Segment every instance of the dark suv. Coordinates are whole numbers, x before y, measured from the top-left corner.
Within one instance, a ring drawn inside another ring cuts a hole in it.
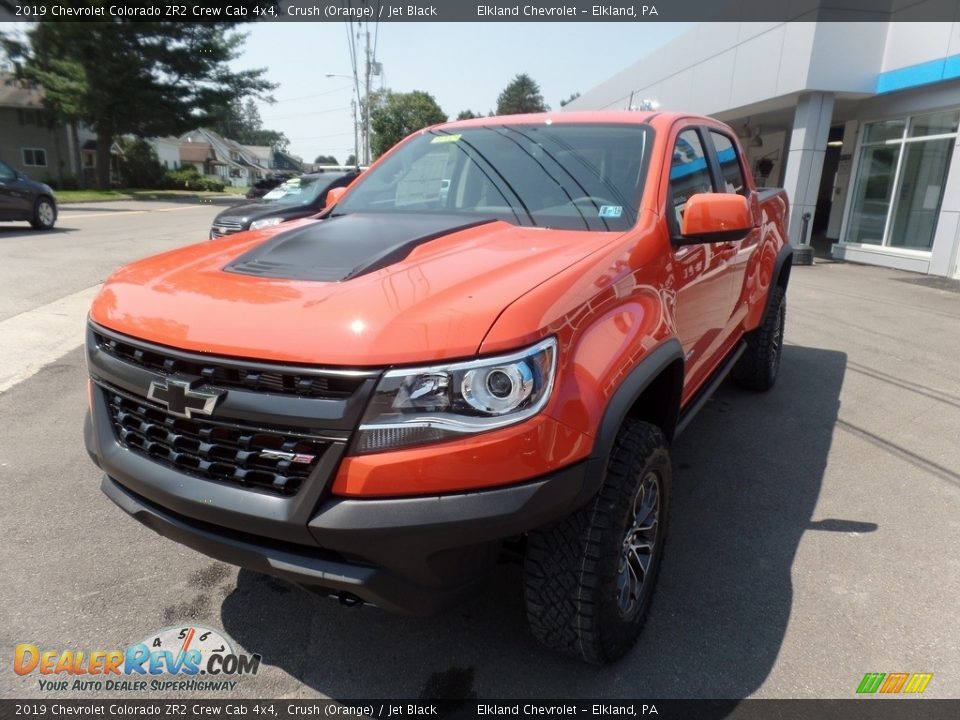
[[[0,221],[28,221],[37,230],[48,230],[54,227],[57,216],[57,207],[53,191],[48,185],[32,180],[0,160]]]

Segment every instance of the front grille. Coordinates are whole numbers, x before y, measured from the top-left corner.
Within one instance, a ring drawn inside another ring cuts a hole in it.
[[[219,237],[240,232],[243,228],[242,222],[229,220],[221,220],[215,222],[211,229],[211,237]]]
[[[144,348],[94,331],[94,336],[99,349],[117,358],[157,372],[198,376],[219,387],[232,388],[314,398],[342,399],[351,397],[364,381],[365,374],[316,374],[305,370],[299,371],[295,368],[273,369],[262,369],[245,365],[240,361],[230,361],[214,358],[206,359],[188,358],[166,352],[157,347]]]
[[[145,401],[104,387],[112,425],[118,441],[133,452],[192,476],[267,491],[284,496],[295,495],[329,446],[330,442],[288,430],[271,428],[260,428],[196,418],[187,419],[175,416]],[[264,457],[264,451],[295,454],[296,460]]]

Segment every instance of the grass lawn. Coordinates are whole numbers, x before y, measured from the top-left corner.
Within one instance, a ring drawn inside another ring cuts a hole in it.
[[[69,203],[120,200],[153,200],[194,198],[200,199],[225,195],[235,195],[239,197],[245,194],[247,188],[237,188],[229,186],[221,193],[184,190],[139,190],[121,189],[99,190],[94,189],[86,190],[62,190],[56,191],[57,202],[61,204]]]

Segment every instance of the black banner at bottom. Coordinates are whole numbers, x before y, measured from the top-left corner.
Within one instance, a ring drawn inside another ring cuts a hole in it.
[[[671,720],[799,720],[809,718],[819,720],[956,720],[960,715],[960,700],[864,697],[845,700],[520,700],[273,700],[0,700],[0,718],[182,718],[242,717],[254,720],[329,717],[418,718],[498,718],[513,717],[536,718],[606,718],[635,717]]]

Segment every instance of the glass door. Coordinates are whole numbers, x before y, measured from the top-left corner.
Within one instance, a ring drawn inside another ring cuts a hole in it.
[[[876,122],[865,126],[853,195],[846,241],[928,251],[932,246],[949,166],[960,120],[960,111],[953,110],[902,120]]]

